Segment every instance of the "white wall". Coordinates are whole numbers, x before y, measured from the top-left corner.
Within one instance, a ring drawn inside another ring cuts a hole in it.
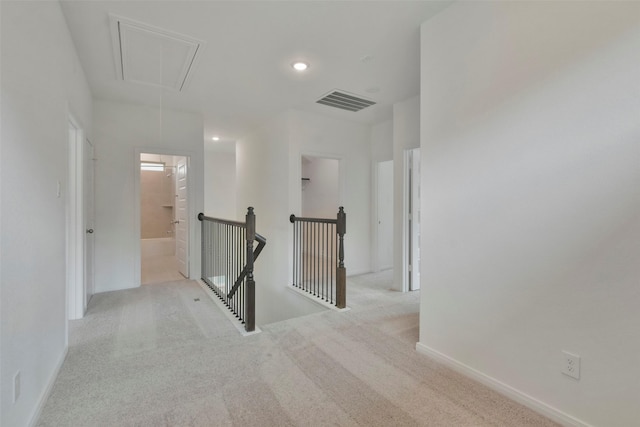
[[[637,402],[640,391],[638,326],[640,322],[640,215],[640,85],[640,3],[596,2],[458,2],[422,26],[421,115],[423,243],[421,312],[419,348],[494,386],[507,385],[513,395],[567,423],[614,427],[637,425],[640,418]],[[561,375],[562,349],[582,356],[580,381]]]
[[[393,134],[393,120],[387,120],[374,125],[371,128],[371,158],[373,162],[379,162],[393,159]]]
[[[205,150],[204,155],[204,213],[208,216],[227,219],[236,219],[237,215],[236,206],[236,186],[235,153],[218,152]]]
[[[0,424],[4,426],[25,426],[34,421],[66,353],[67,339],[65,240],[66,236],[68,116],[70,111],[82,125],[87,135],[91,138],[91,95],[58,2],[1,2],[1,139],[2,143],[1,176],[1,286],[0,381],[1,387]],[[21,378],[21,393],[17,402],[13,404],[13,377],[19,370]],[[57,197],[57,181],[61,182],[61,196]]]
[[[394,104],[393,113],[393,155],[394,163],[393,167],[394,175],[394,237],[394,278],[393,289],[399,291],[407,291],[407,281],[404,280],[403,271],[405,253],[404,230],[404,185],[406,172],[404,162],[404,154],[406,150],[420,147],[420,97],[416,96],[407,100]]]
[[[95,232],[95,292],[102,292],[140,286],[139,266],[140,246],[139,221],[139,204],[136,198],[135,179],[140,174],[136,154],[142,152],[191,156],[189,171],[193,197],[189,203],[193,213],[190,224],[190,275],[192,279],[200,277],[200,225],[195,216],[204,209],[203,193],[204,142],[202,117],[198,114],[172,111],[105,101],[97,101],[93,103],[94,121],[94,140],[97,158],[95,172],[96,189],[95,200],[96,207]]]
[[[378,241],[377,250],[376,266],[378,270],[383,269],[389,269],[393,268],[394,254],[394,223],[393,219],[394,203],[393,188],[394,184],[393,175],[393,160],[389,160],[377,163],[376,171],[377,191],[375,195],[377,201],[377,205],[375,211],[376,217],[372,217],[372,222],[376,235],[372,236]]]
[[[371,215],[370,219],[371,251],[371,265],[372,271],[379,271],[380,267],[379,257],[380,247],[378,232],[378,194],[379,190],[378,169],[378,163],[385,161],[392,161],[394,156],[393,119],[371,125],[370,143],[371,163],[371,205],[370,209]],[[393,214],[395,200],[392,200],[390,207]],[[388,264],[393,265],[393,253],[391,258]],[[389,194],[393,194],[393,188],[392,187]],[[393,187],[393,178],[390,183]],[[394,251],[393,245],[390,252]]]

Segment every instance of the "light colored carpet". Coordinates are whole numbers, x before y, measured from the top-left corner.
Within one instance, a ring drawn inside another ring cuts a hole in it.
[[[304,317],[262,326],[262,334],[242,337],[195,282],[181,281],[95,295],[85,318],[71,323],[69,353],[39,421],[40,426],[416,426],[551,426],[556,424],[484,387],[416,353],[414,347],[418,337],[418,294],[389,292],[392,276],[391,271],[380,274],[355,277],[348,279],[348,305],[353,309],[345,312],[327,311]]]

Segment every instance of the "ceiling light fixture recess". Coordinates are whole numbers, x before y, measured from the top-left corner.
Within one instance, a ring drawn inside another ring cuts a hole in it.
[[[303,62],[294,62],[292,65],[293,68],[297,71],[301,72],[307,70],[309,66],[307,63]]]
[[[215,141],[219,141],[220,139],[220,137],[216,136],[212,137],[212,140]]]

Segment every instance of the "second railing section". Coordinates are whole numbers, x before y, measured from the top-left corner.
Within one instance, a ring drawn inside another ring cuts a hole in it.
[[[290,216],[290,221],[293,225],[293,286],[339,308],[346,308],[346,270],[344,264],[344,235],[346,231],[346,214],[341,206],[336,218],[310,218]]]

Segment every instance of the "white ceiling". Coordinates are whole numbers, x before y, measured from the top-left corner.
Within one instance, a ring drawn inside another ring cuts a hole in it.
[[[97,98],[201,112],[204,118],[205,141],[212,145],[211,136],[219,135],[223,144],[236,140],[266,119],[290,107],[365,123],[373,123],[390,118],[392,104],[419,94],[419,25],[448,6],[452,1],[240,1],[199,1],[185,0],[163,1],[112,1],[62,0],[62,7],[93,94]],[[119,80],[113,53],[113,42],[110,29],[110,13],[167,31],[182,34],[205,42],[186,88],[182,92]],[[316,100],[335,88],[376,101],[376,105],[355,113],[316,104]],[[310,63],[310,69],[302,74],[295,72],[290,66],[296,59]]]

